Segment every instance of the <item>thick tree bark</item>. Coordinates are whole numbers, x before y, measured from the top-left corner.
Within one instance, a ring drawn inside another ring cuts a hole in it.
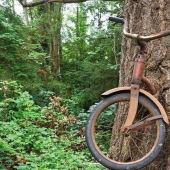
[[[131,33],[136,33],[142,35],[148,35],[156,33],[161,31],[170,30],[170,15],[169,13],[170,9],[170,5],[169,0],[125,0],[124,4],[124,8],[123,17],[124,18],[129,21],[129,28]],[[154,85],[158,93],[154,96],[161,102],[170,118],[170,64],[169,66],[170,60],[170,37],[166,37],[161,39],[160,39],[149,42],[147,46],[146,65],[144,74]],[[122,45],[122,55],[120,69],[120,75],[119,86],[130,86],[131,82],[132,68],[133,68],[134,60],[139,49],[131,39],[123,38]],[[156,159],[147,167],[142,170],[170,170],[170,149],[169,145],[170,137],[170,128],[167,126],[166,140],[163,149]],[[116,129],[113,133],[114,138],[112,139],[112,143],[121,142],[121,139],[117,136],[116,138]],[[119,124],[119,121],[116,123]],[[145,87],[143,87],[146,91]]]

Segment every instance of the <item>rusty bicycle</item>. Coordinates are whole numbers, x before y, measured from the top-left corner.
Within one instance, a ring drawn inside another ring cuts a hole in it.
[[[123,24],[123,34],[125,37],[133,39],[140,48],[139,53],[136,57],[132,76],[131,87],[118,87],[105,92],[102,94],[103,100],[95,106],[89,117],[86,127],[86,139],[89,150],[97,161],[106,167],[112,170],[128,170],[139,169],[151,163],[159,153],[163,145],[165,137],[165,123],[170,124],[166,113],[163,107],[157,99],[153,96],[156,92],[155,88],[143,74],[145,62],[144,56],[146,52],[146,46],[147,42],[170,35],[170,31],[164,31],[154,35],[144,36],[130,33],[128,29],[128,22],[122,18],[114,17],[109,17],[109,20],[114,22]],[[145,83],[150,91],[150,93],[140,88],[141,82]]]

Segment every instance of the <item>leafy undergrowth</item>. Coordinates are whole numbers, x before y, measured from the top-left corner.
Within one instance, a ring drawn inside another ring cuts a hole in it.
[[[30,94],[22,91],[22,87],[18,86],[16,82],[1,82],[2,86],[0,89],[3,95],[3,98],[0,103],[0,116],[2,121],[0,121],[0,169],[3,170],[69,170],[94,170],[92,169],[99,170],[104,169],[101,165],[95,162],[88,150],[85,142],[84,131],[84,124],[87,114],[81,113],[77,119],[73,116],[69,115],[67,106],[61,106],[60,98],[54,96],[50,98],[49,106],[43,108],[35,105]]]

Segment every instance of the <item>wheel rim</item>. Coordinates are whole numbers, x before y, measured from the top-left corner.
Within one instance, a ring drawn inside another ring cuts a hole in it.
[[[118,120],[122,113],[118,113],[120,108],[124,107],[124,113],[126,114],[128,110],[127,107],[122,106],[125,105],[123,104],[128,105],[129,101],[129,95],[127,95],[122,98],[120,98],[116,99],[111,102],[111,101],[106,105],[105,106],[100,108],[95,115],[94,119],[93,119],[91,131],[93,143],[98,152],[106,159],[116,164],[123,164],[127,165],[136,163],[141,161],[145,159],[152,153],[156,146],[158,142],[158,140],[160,133],[160,127],[158,121],[156,121],[154,125],[146,127],[146,128],[139,131],[136,131],[127,136],[122,135],[124,134],[116,135],[118,139],[116,140],[112,138],[111,148],[110,146],[110,142],[111,134],[110,137],[108,133],[109,131],[112,135],[112,131],[117,129],[115,133],[120,133],[120,129],[122,125],[118,124],[118,123],[112,127],[112,126],[109,122],[114,120]],[[137,120],[139,121],[140,119],[147,118],[150,116],[154,116],[154,111],[150,107],[150,105],[141,99],[140,100],[139,104],[141,105],[138,109],[139,113],[143,113],[137,115]],[[111,105],[109,109],[108,106],[116,102],[120,104],[115,104],[118,106],[117,109],[115,105]],[[116,114],[114,118],[113,117],[113,112],[115,112],[116,110]],[[120,103],[120,100],[123,100],[123,102]],[[145,111],[148,110],[149,114]],[[117,150],[114,153],[113,150]],[[95,126],[97,125],[95,124],[99,125],[101,126]],[[118,126],[119,127],[114,127],[114,126]],[[116,143],[114,142],[119,141]],[[123,120],[120,121],[123,122]],[[123,118],[122,116],[121,119]]]

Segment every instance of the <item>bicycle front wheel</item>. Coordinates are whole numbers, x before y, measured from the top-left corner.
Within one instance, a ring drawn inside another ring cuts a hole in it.
[[[123,92],[115,94],[102,100],[94,109],[91,114],[88,120],[86,127],[86,140],[90,151],[97,161],[102,164],[106,167],[110,169],[118,170],[135,169],[139,169],[147,165],[157,156],[161,149],[163,145],[165,137],[165,125],[163,119],[158,119],[154,121],[148,126],[143,127],[137,130],[131,132],[127,135],[121,134],[121,127],[125,122],[128,111],[129,105],[130,96],[130,92]],[[161,114],[156,105],[148,98],[145,96],[140,94],[139,99],[139,103],[137,112],[135,122],[142,121],[150,117]]]

